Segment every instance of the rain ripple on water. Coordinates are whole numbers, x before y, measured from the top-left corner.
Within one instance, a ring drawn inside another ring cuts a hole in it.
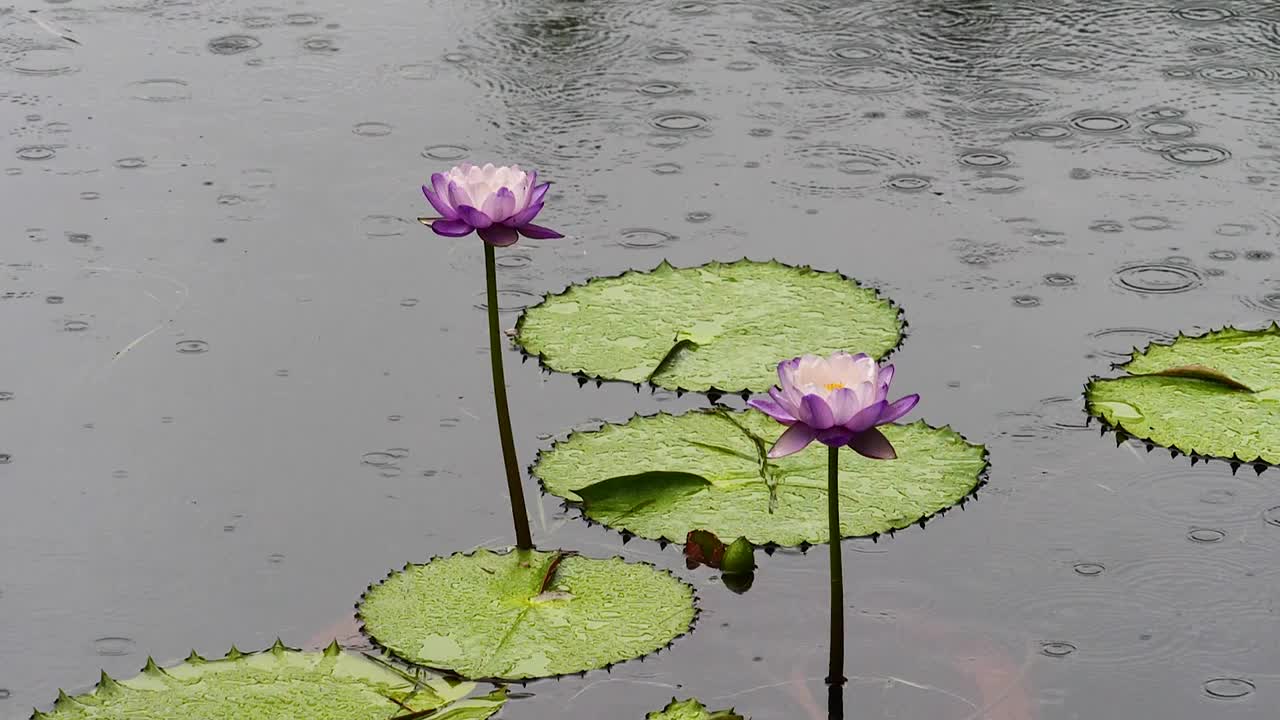
[[[96,654],[100,656],[123,656],[131,654],[134,652],[136,644],[132,639],[125,637],[108,636],[106,637],[101,637],[93,641],[93,649]]]
[[[1200,166],[1217,164],[1228,160],[1231,156],[1228,150],[1219,147],[1208,145],[1182,145],[1165,150],[1161,154],[1168,160],[1185,165]]]
[[[135,99],[152,102],[172,102],[188,100],[192,97],[188,81],[178,79],[162,78],[144,80],[133,83],[129,86],[130,96]]]
[[[622,231],[618,244],[624,247],[632,249],[650,249],[667,246],[678,240],[677,236],[660,230],[649,228],[629,228]]]
[[[1203,686],[1206,694],[1216,699],[1229,700],[1244,698],[1252,693],[1257,689],[1253,682],[1240,678],[1215,678],[1205,682]]]
[[[1098,342],[1094,343],[1095,352],[1100,356],[1121,360],[1127,360],[1134,350],[1140,350],[1152,343],[1169,344],[1176,338],[1173,334],[1154,329],[1137,327],[1115,327],[1100,330],[1090,334],[1090,338]]]
[[[208,47],[211,53],[222,55],[234,55],[258,48],[262,43],[257,38],[247,35],[228,35],[209,40]]]
[[[448,144],[438,144],[425,147],[422,151],[422,156],[429,159],[444,161],[454,161],[461,160],[467,157],[471,152],[470,148],[462,145]]]
[[[1068,122],[1072,127],[1083,132],[1106,134],[1122,132],[1130,127],[1130,122],[1122,116],[1104,113],[1085,113],[1074,117]]]
[[[995,168],[1007,166],[1011,162],[1009,157],[1001,152],[990,150],[974,150],[962,154],[959,159],[960,163],[971,167],[982,168]]]
[[[1200,286],[1203,282],[1200,272],[1193,267],[1167,262],[1152,262],[1150,263],[1136,263],[1123,266],[1113,274],[1113,281],[1115,285],[1125,290],[1141,294],[1169,294],[1185,292]]]
[[[968,112],[979,117],[1002,119],[1033,116],[1038,113],[1047,105],[1053,101],[1053,95],[1047,90],[1034,86],[996,86],[981,90],[965,100],[964,105]]]
[[[526,290],[509,288],[498,291],[498,305],[500,313],[518,312],[540,301],[541,297],[534,293]],[[485,292],[476,294],[482,300],[473,305],[476,309],[487,310],[488,306],[485,300]]]

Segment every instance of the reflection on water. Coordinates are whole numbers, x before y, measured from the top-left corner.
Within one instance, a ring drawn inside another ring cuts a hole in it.
[[[767,257],[841,271],[882,289],[903,306],[911,331],[896,359],[900,379],[925,397],[916,415],[991,445],[990,484],[962,512],[846,550],[849,687],[824,701],[826,559],[819,552],[766,555],[749,594],[699,580],[704,615],[690,640],[652,660],[524,689],[507,713],[524,718],[642,717],[677,693],[760,719],[851,716],[1007,720],[1126,717],[1271,719],[1280,696],[1280,646],[1267,633],[1280,589],[1280,494],[1273,479],[1101,439],[1081,413],[1082,384],[1148,343],[1227,324],[1256,325],[1280,316],[1275,195],[1280,186],[1280,11],[1271,0],[863,0],[443,0],[370,3],[129,0],[0,8],[0,109],[7,246],[0,263],[0,489],[0,715],[11,720],[108,672],[128,677],[148,654],[177,659],[189,650],[357,638],[349,616],[354,597],[389,568],[474,546],[508,542],[484,363],[479,247],[434,236],[412,220],[425,212],[418,186],[429,173],[463,160],[522,162],[555,182],[548,210],[569,237],[500,251],[503,320],[565,284],[634,267]],[[557,428],[704,405],[705,398],[578,384],[513,361],[508,366],[519,451],[528,460]],[[532,509],[541,542],[643,560],[684,573],[678,552],[572,521],[548,498]],[[26,17],[31,9],[81,42],[69,44]]]

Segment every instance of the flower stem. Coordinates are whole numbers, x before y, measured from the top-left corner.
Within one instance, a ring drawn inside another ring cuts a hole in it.
[[[831,686],[843,685],[846,680],[843,674],[844,645],[842,561],[841,550],[841,541],[842,535],[840,522],[839,503],[838,447],[828,447],[828,500],[830,567],[830,659],[829,672],[826,682]]]
[[[521,473],[516,455],[506,391],[502,354],[503,340],[499,323],[495,251],[492,245],[483,242],[485,254],[487,302],[489,331],[489,338],[494,394],[501,446],[503,455],[518,549],[533,549],[533,545],[523,491]]]

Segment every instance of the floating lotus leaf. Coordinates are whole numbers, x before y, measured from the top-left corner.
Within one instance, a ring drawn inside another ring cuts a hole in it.
[[[751,543],[789,546],[827,542],[827,447],[815,443],[800,453],[762,464],[761,454],[785,429],[762,413],[718,410],[636,417],[621,425],[608,424],[598,430],[576,433],[540,455],[532,470],[549,493],[582,504],[585,515],[614,529],[647,538],[683,542],[691,530],[707,530],[722,538],[746,537]],[[866,536],[905,527],[956,504],[977,488],[987,464],[985,448],[970,443],[950,428],[937,429],[919,422],[908,425],[890,425],[880,428],[898,451],[897,461],[869,460],[850,450],[840,453],[841,530],[844,537]],[[776,484],[776,503],[771,513],[771,484]],[[632,475],[617,477],[618,468],[627,468]]]
[[[246,654],[233,649],[223,659],[205,660],[193,652],[183,664],[162,669],[149,659],[140,676],[117,682],[105,674],[92,692],[74,697],[61,693],[50,713],[34,712],[33,720],[380,720],[429,711],[431,720],[482,720],[495,714],[507,699],[502,689],[481,697],[467,697],[475,688],[474,682],[455,683],[429,673],[410,674],[391,665],[339,650],[336,642],[323,652],[303,652],[286,648],[278,641],[269,651]]]
[[[646,720],[744,720],[743,716],[737,714],[731,709],[712,712],[707,710],[704,705],[695,699],[680,701],[673,699],[663,710],[650,713],[646,715]]]
[[[592,378],[652,384],[674,390],[764,391],[775,384],[778,361],[805,353],[828,354],[836,350],[861,351],[881,359],[899,344],[905,326],[898,309],[875,291],[837,273],[746,260],[676,269],[665,263],[650,271],[632,271],[571,287],[526,310],[517,324],[516,343],[551,369]]]
[[[1274,326],[1261,330],[1222,329],[1197,337],[1180,336],[1169,345],[1152,344],[1121,366],[1128,374],[1119,378],[1091,380],[1086,389],[1087,411],[1112,427],[1134,437],[1189,454],[1273,465],[1280,461],[1280,329]]]
[[[563,675],[601,668],[659,650],[690,629],[696,613],[692,588],[674,577],[645,564],[628,563],[619,558],[590,559],[567,553],[516,550],[502,555],[484,549],[468,555],[459,554],[398,570],[367,591],[356,609],[364,631],[373,641],[399,658],[417,665],[448,670],[464,677],[515,680]]]

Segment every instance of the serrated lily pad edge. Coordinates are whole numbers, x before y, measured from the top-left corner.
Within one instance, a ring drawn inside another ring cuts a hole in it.
[[[647,414],[634,413],[623,422],[602,421],[593,423],[585,428],[576,429],[552,441],[550,445],[539,449],[534,460],[527,468],[528,475],[537,481],[542,495],[558,498],[564,508],[574,510],[587,525],[603,527],[621,536],[624,545],[638,535],[626,530],[618,530],[586,516],[584,503],[569,500],[549,491],[543,479],[535,472],[544,454],[552,451],[560,444],[577,435],[598,431],[607,425],[626,425],[640,419],[647,419],[665,415],[674,417],[697,412],[705,413],[720,409],[734,411],[720,404],[713,408],[690,409],[682,413],[659,411]],[[923,529],[931,519],[940,517],[956,507],[962,510],[970,500],[976,500],[981,489],[987,485],[992,465],[988,445],[974,443],[949,425],[934,426],[921,419],[908,425],[918,424],[933,430],[946,430],[954,433],[967,443],[982,448],[983,467],[977,476],[975,484],[967,494],[954,504],[898,528],[892,528],[886,532],[859,536],[845,536],[840,540],[869,539],[875,542],[883,535],[894,537],[897,531],[916,525]],[[804,553],[816,544],[805,542],[793,546],[771,542],[756,546],[771,555],[779,548],[797,547]],[[665,537],[653,539],[664,551],[668,545],[684,546],[685,538],[669,538]]]
[[[308,651],[286,646],[278,636],[273,644],[264,650],[247,652],[241,651],[233,644],[223,657],[211,660],[202,656],[193,649],[178,665],[186,664],[191,665],[210,662],[233,661],[245,657],[270,653],[277,656],[285,652],[300,653],[318,653],[331,658],[347,651],[335,639],[321,651]],[[110,676],[102,669],[99,681],[86,691],[75,695],[68,695],[65,690],[59,688],[54,707],[59,703],[85,696],[94,695],[102,691],[110,692],[121,683]],[[167,668],[158,665],[152,656],[148,656],[144,667],[139,671],[140,675],[162,672]],[[29,720],[44,720],[53,716],[34,707]],[[483,698],[501,694],[505,700],[505,687],[499,683],[488,683],[499,686],[487,695],[478,697]]]
[[[739,715],[735,707],[713,711],[708,709],[702,701],[696,698],[689,698],[682,700],[673,696],[669,703],[661,709],[646,714],[646,720],[650,720],[658,715],[668,713],[675,709],[678,705],[685,704],[692,702],[697,703],[709,717],[713,717],[717,715],[727,715],[740,718],[744,717]]]
[[[1100,434],[1104,436],[1109,432],[1114,434],[1117,447],[1130,440],[1141,442],[1148,453],[1158,447],[1169,450],[1171,458],[1175,459],[1180,455],[1188,457],[1193,466],[1199,462],[1220,461],[1229,465],[1234,476],[1242,466],[1252,466],[1258,475],[1277,466],[1259,458],[1243,459],[1236,455],[1228,457],[1203,454],[1173,446],[1167,447],[1125,429],[1123,423],[1113,424],[1107,421],[1100,412],[1095,413],[1089,396],[1091,387],[1098,381],[1120,379],[1127,376],[1106,377],[1096,374],[1089,377],[1085,383],[1081,394],[1086,415],[1089,421],[1097,420],[1100,426]],[[1256,328],[1225,325],[1209,329],[1197,335],[1189,335],[1181,330],[1169,341],[1153,340],[1140,349],[1135,346],[1126,359],[1110,365],[1112,370],[1124,370],[1154,346],[1169,347],[1179,340],[1205,338],[1230,330],[1245,332],[1280,334],[1280,323],[1274,321]]]
[[[516,323],[511,342],[522,355],[522,362],[535,357],[542,371],[569,375],[578,379],[579,388],[593,381],[598,388],[607,382],[634,386],[638,392],[645,384],[654,392],[668,389],[657,385],[651,381],[639,383],[593,375],[582,371],[563,371],[549,366],[544,353],[533,354],[528,352],[520,341],[521,332],[528,312],[547,303],[552,298],[562,296],[577,287],[584,287],[596,282],[618,279],[633,274],[650,274],[665,267],[674,270],[700,269],[715,266],[730,266],[742,263],[771,264],[788,269],[831,274],[862,289],[871,290],[877,299],[884,302],[895,311],[899,327],[897,343],[886,352],[877,362],[884,362],[902,347],[910,333],[904,309],[900,305],[878,288],[860,281],[836,270],[824,270],[808,265],[791,265],[772,258],[766,261],[758,261],[745,256],[738,260],[726,261],[712,260],[699,265],[676,267],[664,259],[656,266],[647,270],[630,269],[613,275],[591,277],[584,282],[567,284],[561,291],[544,293],[540,302],[523,309]],[[692,390],[678,387],[673,390],[678,396],[688,393],[704,394],[713,402],[726,395],[739,395],[745,400],[750,398],[754,391],[743,389],[732,390],[713,387],[703,390]]]
[[[389,657],[412,668],[422,668],[450,679],[501,685],[518,684],[523,687],[536,681],[569,677],[585,677],[587,673],[599,670],[610,672],[614,666],[625,662],[642,661],[669,649],[679,640],[691,634],[695,628],[702,612],[696,587],[668,570],[658,567],[653,563],[629,560],[619,555],[615,555],[605,558],[582,557],[593,560],[618,560],[635,565],[645,565],[659,573],[667,575],[689,589],[693,610],[688,629],[672,638],[667,644],[645,655],[573,673],[564,673],[533,678],[508,679],[502,678],[473,678],[464,676],[451,669],[422,665],[401,657],[390,648],[384,645],[367,630],[360,608],[370,592],[397,574],[405,572],[415,567],[422,567],[434,561],[456,557],[471,557],[483,550],[499,555],[506,555],[516,551],[515,546],[499,550],[479,547],[471,550],[433,556],[425,562],[407,562],[402,568],[389,570],[384,578],[370,584],[361,594],[355,605],[355,618],[359,625],[359,631],[376,648]],[[539,552],[555,552],[555,550],[534,549]]]

